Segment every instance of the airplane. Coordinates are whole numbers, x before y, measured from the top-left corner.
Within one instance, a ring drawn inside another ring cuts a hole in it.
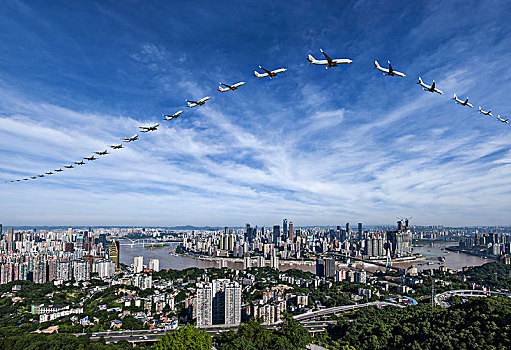
[[[199,105],[201,106],[205,104],[206,101],[210,99],[210,98],[211,97],[207,96],[198,101],[186,100],[188,104],[187,108],[188,107],[191,108],[195,107]]]
[[[25,178],[22,180],[27,181],[28,181],[28,178]],[[18,179],[18,181],[19,181],[19,180]]]
[[[64,167],[68,169],[71,169],[75,167],[72,165],[65,165]]]
[[[139,136],[140,135],[136,134],[132,136],[133,137],[127,138],[126,137],[122,140],[127,143],[130,142],[137,140]]]
[[[112,145],[108,146],[111,147],[113,149],[118,149],[123,148],[123,145],[121,144],[117,144],[119,145]],[[102,151],[104,152],[97,152],[95,153],[99,154],[107,151]],[[105,153],[103,154],[107,154],[109,153]]]
[[[80,162],[74,162],[74,164],[79,165],[83,165],[86,163],[82,161],[78,161]]]
[[[492,116],[491,110],[490,110],[486,112],[482,110],[480,106],[479,107],[479,112],[484,115],[491,116]]]
[[[509,119],[505,119],[505,120],[500,117],[502,116],[498,115],[497,119],[502,122],[504,123],[508,123],[509,121]]]
[[[53,175],[53,172],[47,172],[44,174],[49,175]]]
[[[139,128],[141,132],[145,132],[156,131],[160,124],[158,123],[152,126],[146,127],[139,127]]]
[[[16,181],[18,182],[22,180],[17,179]]]
[[[241,86],[245,84],[245,82],[241,81],[243,82],[239,82],[233,85],[230,85],[219,82],[221,83],[218,84],[223,85],[221,86],[219,86],[219,89],[216,91],[225,92],[230,90],[235,91]]]
[[[262,74],[256,71],[255,70],[253,75],[258,78],[270,77],[270,79],[272,79],[278,75],[278,74],[286,71],[287,70],[286,68],[282,68],[271,71],[270,71],[266,69],[261,66],[258,67],[264,71],[266,72]]]
[[[464,101],[461,100],[457,98],[456,94],[454,94],[454,97],[452,99],[457,103],[463,106],[467,106],[472,108],[474,106],[467,101],[469,100],[468,98]]]
[[[390,61],[388,61],[389,67],[388,69],[384,68],[379,65],[378,61],[374,61],[374,69],[378,69],[380,71],[384,73],[384,75],[391,76],[395,76],[406,77],[406,75],[404,73],[396,71],[394,71],[391,65]]]
[[[420,85],[424,88],[425,91],[433,92],[431,93],[437,92],[435,93],[443,94],[443,92],[435,87],[435,83],[434,79],[433,82],[431,86],[430,86],[426,84],[422,81],[421,77],[419,77],[419,81],[416,83]]]
[[[32,176],[31,179],[36,179],[36,177],[34,176]]]
[[[93,161],[97,159],[96,157],[92,156],[90,157],[85,157],[84,159],[89,161]]]
[[[353,62],[352,60],[348,59],[333,59],[329,56],[321,49],[320,48],[320,52],[324,55],[326,59],[324,60],[316,60],[310,53],[308,56],[309,65],[327,65],[326,69],[329,69],[333,67],[337,67],[339,63],[340,64],[349,64]]]
[[[38,177],[42,177],[41,178],[45,176],[43,174],[39,174],[41,175],[38,175]]]
[[[164,120],[171,120],[179,117],[180,115],[180,114],[184,111],[180,110],[174,114],[170,115],[162,115],[164,116]]]
[[[60,169],[56,169],[53,171],[57,172],[61,172],[64,170],[62,169],[58,168]]]

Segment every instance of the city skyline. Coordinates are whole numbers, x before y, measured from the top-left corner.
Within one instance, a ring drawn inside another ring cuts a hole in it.
[[[97,4],[32,4],[9,0],[0,12],[2,39],[0,43],[0,190],[0,221],[6,226],[54,225],[59,226],[147,226],[259,224],[280,225],[285,216],[297,226],[338,225],[346,222],[395,225],[395,216],[413,216],[413,225],[480,226],[511,225],[511,139],[509,126],[477,113],[478,105],[507,117],[511,111],[506,92],[511,75],[507,61],[511,48],[507,15],[510,5],[500,2],[446,2],[430,4],[347,2],[333,9],[328,3],[264,4],[252,2],[234,9],[227,4],[181,4],[179,9],[162,3],[118,5],[112,2]],[[141,135],[140,140],[85,167],[25,183],[3,184],[7,180],[55,169],[132,135],[139,126],[160,122],[159,131]],[[333,57],[351,58],[355,62],[328,70],[320,66],[308,66],[307,54],[320,58],[320,48]],[[178,119],[163,122],[162,115],[184,109],[185,99],[197,99],[207,95],[213,96],[206,106],[187,110]],[[407,73],[407,78],[385,77],[373,68],[373,61],[391,61],[395,69]],[[272,69],[286,66],[288,71],[271,80],[250,76],[259,65]],[[415,84],[419,75],[429,84],[434,79],[446,95],[428,94]],[[236,92],[215,92],[219,83],[248,82]],[[453,93],[474,103],[473,109],[458,106],[450,99]]]

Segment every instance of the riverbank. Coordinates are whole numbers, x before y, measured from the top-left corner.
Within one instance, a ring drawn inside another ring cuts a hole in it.
[[[463,249],[459,247],[447,247],[446,250],[453,252],[466,254],[468,255],[480,257],[484,259],[492,260],[497,261],[497,257],[481,252],[476,252],[471,250]]]

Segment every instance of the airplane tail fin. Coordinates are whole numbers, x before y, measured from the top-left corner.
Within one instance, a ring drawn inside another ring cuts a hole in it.
[[[310,65],[315,61],[314,57],[310,54],[309,53],[307,60],[308,58],[309,64]]]
[[[256,71],[255,70],[253,75],[258,78],[260,77],[260,73],[259,73]]]
[[[417,84],[422,84],[423,83],[421,77],[419,76]]]
[[[457,98],[456,94],[453,94],[453,99],[456,100]]]
[[[481,113],[482,110],[480,106],[479,107],[478,109]]]
[[[188,102],[187,101],[188,107],[192,107],[194,105],[192,103]]]
[[[374,69],[376,69],[380,67],[378,61],[374,61]]]

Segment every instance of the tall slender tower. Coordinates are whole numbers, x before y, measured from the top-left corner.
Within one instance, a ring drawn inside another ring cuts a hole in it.
[[[120,267],[119,262],[120,264],[120,247],[119,242],[114,240],[110,246],[109,249],[109,259],[114,262],[116,270],[117,268],[117,271]]]

